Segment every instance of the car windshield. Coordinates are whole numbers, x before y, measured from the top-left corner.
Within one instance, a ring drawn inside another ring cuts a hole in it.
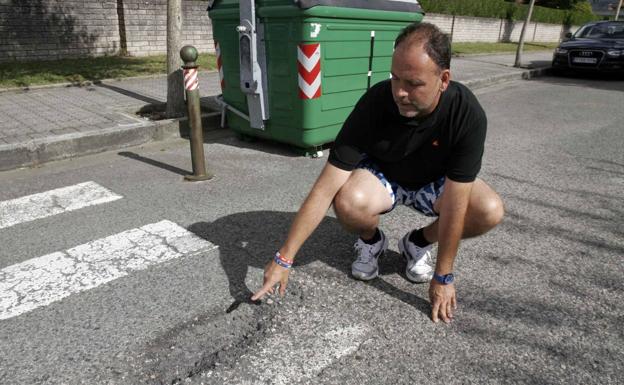
[[[624,23],[603,23],[601,24],[586,25],[582,27],[575,33],[574,37],[577,38],[604,39],[624,39]]]

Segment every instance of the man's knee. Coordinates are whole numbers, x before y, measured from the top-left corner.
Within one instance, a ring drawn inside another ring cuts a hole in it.
[[[339,217],[351,217],[362,213],[367,207],[367,198],[363,191],[358,189],[346,188],[344,187],[337,193],[333,201],[333,206],[336,213]]]
[[[481,227],[488,230],[493,228],[499,224],[502,220],[504,216],[504,207],[503,203],[501,199],[498,195],[494,195],[486,198],[481,203],[479,213],[479,218],[478,220]]]

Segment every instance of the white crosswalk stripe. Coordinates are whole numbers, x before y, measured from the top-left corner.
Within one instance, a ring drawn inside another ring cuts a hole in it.
[[[13,265],[0,270],[0,320],[11,318],[62,299],[70,295],[91,289],[139,270],[170,260],[214,249],[216,246],[172,222],[166,220],[129,230],[104,238],[92,241],[61,252],[56,252]]]
[[[224,383],[240,385],[255,384],[265,384],[284,385],[302,383],[315,378],[326,368],[337,362],[342,358],[356,352],[361,344],[365,342],[370,332],[368,325],[333,326],[332,315],[315,313],[305,315],[305,322],[296,316],[289,320],[293,322],[303,321],[308,328],[304,330],[290,331],[272,336],[252,347],[231,367],[219,367],[204,373],[200,376],[210,383]],[[253,378],[253,381],[239,380],[232,380],[241,376]],[[277,356],[274,352],[281,352]]]
[[[18,224],[48,217],[66,212],[80,209],[86,207],[110,202],[124,198],[94,182],[90,181],[74,185],[18,198],[0,202],[0,229],[7,228]]]

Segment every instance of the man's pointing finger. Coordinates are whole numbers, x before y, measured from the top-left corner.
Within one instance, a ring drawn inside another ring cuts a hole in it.
[[[261,299],[272,289],[272,285],[268,281],[264,286],[251,297],[252,301],[256,301]]]

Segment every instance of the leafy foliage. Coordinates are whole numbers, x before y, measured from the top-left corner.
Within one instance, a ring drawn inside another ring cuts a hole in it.
[[[500,18],[512,20],[524,20],[528,12],[528,4],[517,4],[516,2],[501,0],[420,0],[420,4],[426,12],[466,16]],[[558,9],[535,5],[532,17],[532,21],[556,24],[576,25],[599,19],[591,10],[591,5],[585,0],[546,0],[541,2],[542,4],[561,7]]]
[[[579,3],[587,3],[587,0],[536,0],[535,5],[551,8],[562,9],[570,9]],[[529,0],[525,0],[521,2],[528,5]]]

